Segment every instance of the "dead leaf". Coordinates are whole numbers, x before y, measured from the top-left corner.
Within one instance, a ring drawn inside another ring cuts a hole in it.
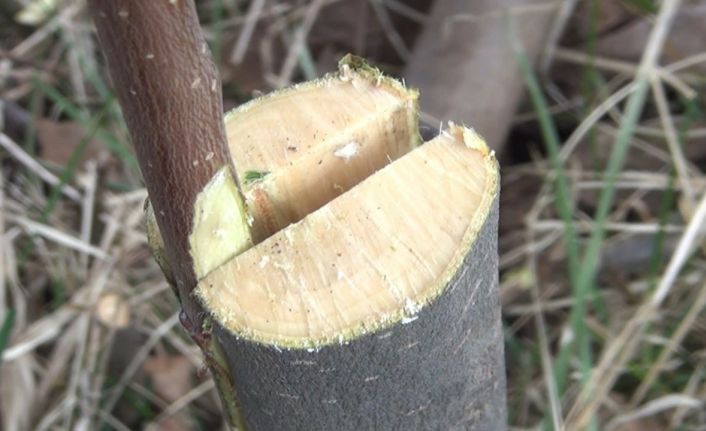
[[[59,122],[46,119],[42,119],[37,122],[37,133],[41,147],[40,148],[40,156],[46,161],[59,166],[66,166],[74,153],[86,135],[87,131],[82,124],[69,121]],[[105,147],[100,141],[94,138],[90,141],[86,150],[81,159],[81,164],[87,160],[97,158]]]
[[[144,362],[143,369],[150,379],[154,393],[169,403],[173,402],[192,390],[192,377],[194,373],[194,365],[183,355],[172,355],[165,353],[159,353]],[[183,410],[173,415],[165,418],[160,421],[148,424],[144,429],[154,431],[186,431],[194,428],[189,417]]]
[[[131,314],[128,302],[121,295],[114,293],[105,293],[98,300],[94,311],[97,318],[106,325],[113,328],[124,328],[130,323]]]
[[[170,355],[165,353],[161,353],[146,360],[143,366],[144,370],[151,380],[153,391],[159,396],[168,402],[172,402],[188,392],[192,387],[192,377],[195,370],[190,361],[185,357],[181,355]]]

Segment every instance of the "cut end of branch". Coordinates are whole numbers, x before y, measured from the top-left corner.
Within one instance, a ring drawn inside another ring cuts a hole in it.
[[[194,270],[198,280],[229,259],[252,246],[252,242],[249,230],[248,217],[236,184],[229,167],[225,166],[217,172],[211,180],[197,196],[194,208],[193,229],[189,237],[190,251],[194,264]]]
[[[371,175],[359,184],[294,224],[289,226],[213,271],[200,282],[196,292],[206,307],[222,325],[239,337],[286,348],[316,348],[335,342],[343,343],[362,335],[398,323],[413,322],[417,313],[441,294],[458,271],[490,213],[498,188],[497,162],[485,143],[471,130],[454,126],[450,130]]]
[[[226,115],[226,130],[230,149],[248,207],[254,220],[252,232],[256,243],[304,217],[354,186],[375,171],[401,156],[422,142],[418,130],[418,93],[383,75],[356,57],[348,56],[340,62],[339,71],[321,79],[297,85],[254,100]]]
[[[440,136],[419,147],[418,94],[351,57],[342,62],[338,73],[259,98],[226,115],[226,127],[230,149],[246,202],[240,202],[235,181],[228,168],[221,169],[197,197],[192,234],[189,241],[199,283],[195,292],[204,306],[222,326],[241,338],[286,348],[316,348],[333,343],[343,343],[394,324],[414,322],[417,312],[440,296],[457,274],[489,216],[498,191],[498,170],[494,154],[473,130],[451,124]]]

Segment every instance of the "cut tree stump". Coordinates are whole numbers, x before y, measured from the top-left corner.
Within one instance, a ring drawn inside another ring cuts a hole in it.
[[[499,430],[505,427],[505,391],[503,346],[497,278],[497,167],[487,148],[472,131],[456,127],[371,175],[351,190],[208,274],[199,284],[196,292],[217,323],[215,332],[222,345],[237,386],[245,423],[255,430],[343,430],[462,429]]]
[[[498,173],[493,153],[472,130],[454,126],[419,147],[416,94],[349,56],[342,61],[339,73],[253,101],[225,117],[230,148],[254,223],[266,239],[203,277],[195,292],[215,320],[215,330],[233,375],[246,424],[256,430],[405,429],[504,429],[505,417],[503,342],[497,281],[497,217]]]
[[[90,0],[97,26],[154,207],[147,210],[150,241],[183,306],[182,322],[203,351],[231,424],[245,430],[501,430],[505,428],[505,380],[498,280],[497,242],[499,174],[494,154],[473,130],[453,125],[422,145],[418,127],[418,94],[354,57],[344,57],[337,73],[253,100],[220,119],[220,90],[202,36],[194,30],[197,24],[193,1]]]

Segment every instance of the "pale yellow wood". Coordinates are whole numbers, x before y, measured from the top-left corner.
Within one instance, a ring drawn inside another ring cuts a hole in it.
[[[417,93],[371,69],[355,70],[342,65],[342,70],[337,74],[269,95],[242,106],[226,116],[226,129],[232,156],[253,221],[252,232],[256,243],[291,223],[297,221],[355,185],[375,171],[404,154],[420,143],[417,128]],[[256,173],[264,176],[261,180],[252,182],[247,179]]]
[[[451,131],[418,148],[378,171],[353,188],[295,224],[284,229],[213,271],[198,286],[197,293],[218,321],[239,336],[288,347],[314,347],[331,342],[344,341],[356,335],[413,317],[418,310],[441,293],[467,253],[487,216],[498,189],[497,165],[494,157],[476,134],[467,129],[452,127]]]
[[[304,217],[354,186],[374,172],[406,153],[421,143],[418,127],[418,93],[355,58],[347,57],[342,60],[338,71],[317,80],[301,84],[252,100],[227,114],[225,120],[226,132],[236,174],[244,199],[243,203],[235,183],[220,170],[196,199],[192,232],[189,238],[195,273],[199,279],[235,255]],[[155,255],[167,277],[171,279],[171,267],[164,257],[163,242],[152,211],[148,205],[148,236]],[[214,155],[205,154],[206,161]]]

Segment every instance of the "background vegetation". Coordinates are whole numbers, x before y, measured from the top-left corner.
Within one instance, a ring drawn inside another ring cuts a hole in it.
[[[502,156],[501,284],[505,325],[510,423],[517,429],[703,430],[706,422],[706,244],[703,240],[706,212],[706,123],[704,112],[706,77],[706,1],[662,0],[514,1],[479,14],[450,12],[441,28],[429,28],[429,16],[446,0],[240,0],[197,0],[204,28],[222,74],[226,107],[232,107],[256,95],[333,70],[338,59],[349,51],[366,57],[390,74],[407,77],[423,37],[437,36],[452,45],[458,28],[492,22],[496,32],[481,39],[484,47],[511,47],[512,57],[507,65],[524,85],[510,116],[491,115],[505,138],[491,142]],[[146,194],[83,0],[0,0],[0,269],[0,429],[141,429],[164,430],[217,429],[223,426],[212,382],[204,375],[200,355],[178,323],[176,299],[150,256],[144,232],[143,205]],[[499,101],[515,97],[505,72],[482,77]],[[423,90],[422,98],[452,98],[461,83],[449,81],[443,90]],[[487,60],[486,53],[455,58],[457,65]],[[543,13],[549,25],[517,29]],[[491,106],[469,92],[460,103]],[[436,127],[435,113],[426,111],[422,119]],[[448,117],[475,126],[474,118]],[[528,45],[531,38],[543,41],[536,48]]]

